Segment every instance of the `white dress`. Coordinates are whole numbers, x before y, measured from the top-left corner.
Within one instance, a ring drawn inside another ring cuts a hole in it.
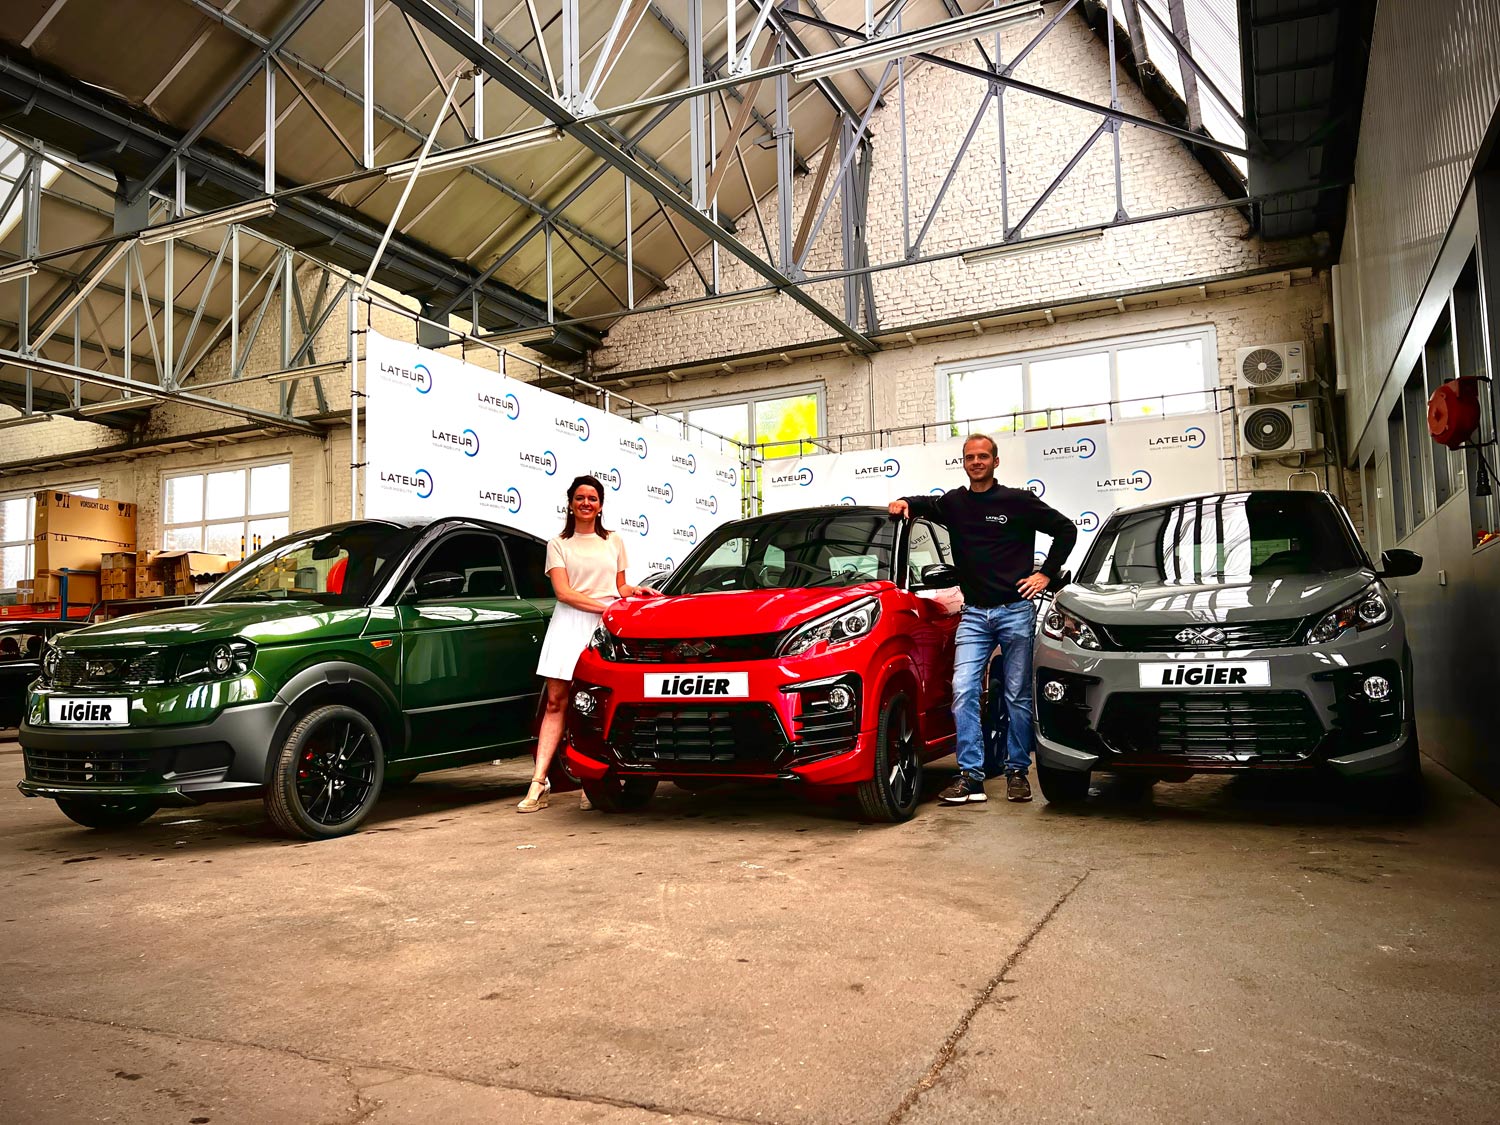
[[[607,603],[619,599],[615,575],[626,569],[627,561],[623,538],[612,532],[606,540],[594,535],[553,538],[548,544],[545,567],[548,572],[560,567],[566,571],[569,584],[574,590]],[[602,614],[579,609],[560,602],[556,604],[542,646],[536,674],[549,678],[571,680],[578,660],[600,622]]]

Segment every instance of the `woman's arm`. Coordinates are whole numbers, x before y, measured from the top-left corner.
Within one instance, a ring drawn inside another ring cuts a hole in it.
[[[660,596],[660,591],[652,587],[644,585],[638,586],[633,586],[627,583],[625,570],[620,570],[617,574],[617,589],[621,597],[628,597],[636,595]]]
[[[565,567],[557,567],[547,571],[552,584],[556,598],[563,603],[587,612],[600,613],[607,607],[605,602],[574,590],[570,584]]]

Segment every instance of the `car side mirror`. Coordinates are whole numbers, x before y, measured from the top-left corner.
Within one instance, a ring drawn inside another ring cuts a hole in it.
[[[955,568],[946,564],[937,563],[924,566],[920,572],[920,589],[950,589],[959,585],[959,575]]]
[[[1384,578],[1398,578],[1417,574],[1423,566],[1423,557],[1418,553],[1407,549],[1393,548],[1383,552],[1381,558],[1381,568],[1378,576]]]
[[[456,597],[463,593],[466,580],[463,574],[451,572],[434,572],[420,575],[415,582],[415,600],[426,600],[443,599]]]

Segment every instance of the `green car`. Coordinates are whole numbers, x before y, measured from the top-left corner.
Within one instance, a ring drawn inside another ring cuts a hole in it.
[[[288,833],[316,839],[349,834],[365,819],[385,785],[427,771],[474,763],[529,749],[542,684],[534,672],[554,598],[544,571],[545,544],[534,537],[470,518],[446,518],[422,526],[359,520],[289,536],[254,555],[188,607],[156,611],[72,631],[54,638],[43,652],[41,676],[31,685],[20,735],[25,761],[24,795],[55,799],[64,814],[88,827],[117,828],[140,823],[160,807],[261,796],[271,820]]]

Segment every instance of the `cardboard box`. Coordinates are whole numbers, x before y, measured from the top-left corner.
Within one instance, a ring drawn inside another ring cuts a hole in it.
[[[71,573],[68,577],[68,604],[89,604],[99,600],[100,583],[97,574]],[[33,581],[33,603],[54,603],[60,600],[63,575],[39,571]]]
[[[101,498],[89,498],[62,492],[43,491],[36,494],[34,535],[66,535],[102,540],[133,550],[136,541],[137,505]]]
[[[160,568],[165,579],[190,579],[207,575],[217,578],[230,568],[231,562],[229,556],[191,551],[167,551],[153,556],[153,563]]]
[[[159,580],[153,581],[137,581],[135,597],[141,598],[164,597],[166,592],[164,583]]]
[[[67,569],[99,571],[101,555],[132,549],[134,543],[101,541],[97,539],[55,534],[38,535],[35,541],[34,565],[37,573]]]
[[[128,569],[132,570],[137,566],[138,552],[134,551],[102,553],[100,562],[101,570]]]
[[[133,568],[134,579],[137,584],[147,582],[159,582],[162,578],[162,573],[159,567],[153,565],[149,566],[138,566]]]
[[[135,568],[123,569],[100,570],[100,581],[104,600],[117,600],[135,596],[136,582]]]

